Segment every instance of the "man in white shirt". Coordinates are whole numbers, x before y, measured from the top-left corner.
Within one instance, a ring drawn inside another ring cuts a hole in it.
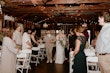
[[[96,51],[98,55],[99,62],[99,66],[101,71],[101,73],[110,73],[110,14],[107,12],[103,12],[103,13],[99,15],[99,25],[103,26],[98,36],[96,44]]]
[[[21,45],[22,47],[22,35],[21,31],[22,25],[18,25],[17,24],[16,29],[13,33],[13,39],[16,44],[16,46],[20,49],[22,49]]]

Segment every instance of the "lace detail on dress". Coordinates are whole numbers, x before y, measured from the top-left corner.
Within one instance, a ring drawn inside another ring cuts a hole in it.
[[[86,40],[85,36],[79,36],[76,38],[82,42],[82,43],[86,41]]]

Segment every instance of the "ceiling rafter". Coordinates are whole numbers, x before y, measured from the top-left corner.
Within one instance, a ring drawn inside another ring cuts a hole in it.
[[[6,5],[7,6],[3,7],[3,12],[7,14],[11,15],[18,18],[18,21],[22,19],[31,20],[37,22],[43,20],[47,18],[50,18],[49,22],[64,22],[65,19],[65,22],[74,22],[73,18],[74,19],[76,17],[82,16],[84,19],[86,16],[86,19],[90,19],[90,15],[91,16],[93,16],[91,19],[91,20],[96,19],[94,16],[98,14],[99,12],[104,11],[109,11],[110,9],[110,0],[53,0],[46,3],[47,4],[42,3],[42,0],[37,0],[37,2],[39,3],[34,6],[32,2],[30,1],[32,0],[4,0],[6,1]]]

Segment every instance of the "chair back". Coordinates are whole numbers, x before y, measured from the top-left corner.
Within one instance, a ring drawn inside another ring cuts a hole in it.
[[[28,73],[28,69],[32,67],[30,67],[31,53],[31,50],[22,50],[20,54],[17,55],[17,70],[21,72],[22,73],[23,73],[23,69],[26,69],[26,73]]]
[[[100,73],[98,63],[98,57],[88,57],[86,58],[87,66],[87,73]]]

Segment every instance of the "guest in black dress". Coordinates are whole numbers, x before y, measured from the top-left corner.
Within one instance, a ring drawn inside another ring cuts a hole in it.
[[[67,52],[66,57],[68,58],[69,61],[69,55],[70,51],[74,51],[75,47],[75,41],[77,37],[75,33],[73,28],[71,28],[69,32],[71,34],[67,35],[69,36],[69,49],[66,51],[68,52],[65,51],[66,54]]]
[[[74,31],[75,30],[71,28],[69,38],[69,51],[74,51],[75,47],[75,41],[77,37]]]
[[[37,47],[38,45],[36,34],[36,30],[34,29],[32,29],[31,38],[31,42],[33,46],[33,47]]]
[[[74,57],[74,62],[73,69],[73,73],[87,73],[86,59],[85,52],[84,54],[84,49],[86,42],[86,38],[82,32],[83,32],[83,27],[82,26],[78,26],[77,28],[76,26],[75,32],[77,36],[75,49],[74,50],[74,55],[73,53]]]
[[[36,36],[36,30],[34,29],[32,29],[31,36],[31,42],[33,46],[33,47],[37,47],[38,46],[38,42]],[[32,54],[37,54],[38,52],[32,50]]]

